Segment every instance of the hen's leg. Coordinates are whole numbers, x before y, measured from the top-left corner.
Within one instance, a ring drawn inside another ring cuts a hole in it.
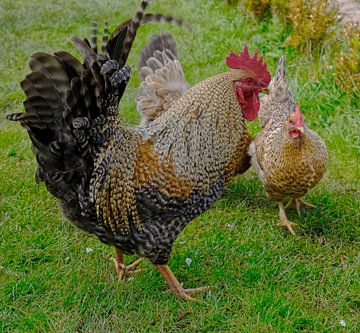
[[[277,226],[285,226],[293,236],[295,233],[292,227],[293,225],[297,225],[296,224],[289,221],[286,215],[285,210],[285,209],[282,202],[278,202],[279,209],[280,223],[277,224]]]
[[[316,206],[306,201],[302,198],[297,198],[296,200],[295,198],[295,203],[299,213],[299,207],[302,205],[309,208],[316,208]]]
[[[295,205],[298,215],[301,216],[301,213],[300,209],[301,205],[302,205],[309,208],[316,208],[316,206],[312,204],[309,203],[302,198],[292,198],[289,202],[285,207],[285,209],[289,207],[291,205]]]
[[[112,258],[113,262],[114,262],[117,275],[119,280],[123,280],[125,278],[129,275],[133,275],[141,272],[145,270],[139,269],[135,270],[135,269],[141,262],[145,260],[145,258],[141,258],[137,260],[131,264],[127,266],[125,264],[124,255],[119,249],[115,248],[116,252],[116,259]]]
[[[204,291],[210,288],[210,286],[201,287],[197,288],[189,289],[184,289],[182,283],[179,282],[174,274],[171,270],[168,265],[164,264],[165,265],[155,265],[164,278],[166,282],[171,290],[177,297],[190,301],[195,301],[197,302],[201,300],[199,300],[190,296],[193,295],[193,294]]]

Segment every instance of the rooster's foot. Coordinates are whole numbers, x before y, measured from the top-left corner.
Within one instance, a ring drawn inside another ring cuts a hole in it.
[[[301,216],[301,212],[300,209],[301,205],[302,205],[309,208],[316,208],[316,206],[312,204],[309,203],[302,198],[292,198],[289,202],[285,207],[285,209],[292,205],[294,205],[296,208],[298,215]]]
[[[211,287],[209,286],[206,286],[202,287],[186,289],[181,288],[177,289],[171,289],[172,291],[176,296],[185,300],[197,302],[201,302],[201,300],[191,297],[191,295],[204,291],[208,290]]]
[[[124,255],[120,250],[116,249],[116,260],[115,258],[111,258],[113,261],[115,265],[116,272],[119,280],[122,280],[129,276],[131,276],[139,273],[144,271],[144,269],[135,269],[141,262],[145,260],[145,258],[141,258],[139,259],[127,266],[125,265],[124,256]]]
[[[210,286],[188,289],[184,289],[182,283],[179,282],[171,270],[168,265],[156,265],[156,267],[162,275],[172,292],[178,297],[185,300],[189,301],[200,302],[201,300],[192,297],[191,295],[207,290],[211,287]]]

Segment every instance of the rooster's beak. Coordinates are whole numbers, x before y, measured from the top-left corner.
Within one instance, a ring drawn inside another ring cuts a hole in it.
[[[269,94],[269,89],[265,87],[260,89],[260,93]]]

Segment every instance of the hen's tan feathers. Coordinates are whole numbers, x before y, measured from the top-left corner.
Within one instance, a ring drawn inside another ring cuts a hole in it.
[[[325,171],[328,159],[328,155],[326,146],[318,134],[308,128],[300,118],[298,125],[292,121],[296,118],[294,98],[288,86],[285,76],[285,62],[281,59],[276,73],[269,86],[270,93],[262,102],[260,114],[260,119],[263,129],[251,144],[249,150],[251,157],[251,162],[258,174],[260,180],[268,194],[279,203],[281,223],[287,227],[292,234],[291,222],[287,220],[282,204],[286,198],[299,199],[318,183]],[[290,127],[303,132],[299,137],[292,137],[289,131]],[[298,115],[301,115],[298,108]]]
[[[261,103],[260,107],[259,116],[260,124],[263,129],[267,123],[271,119],[277,119],[277,121],[281,121],[284,117],[288,116],[291,111],[294,110],[295,106],[293,95],[286,79],[285,60],[283,57],[279,60],[279,64],[274,77],[272,79],[269,85],[269,95],[264,95],[261,99]]]

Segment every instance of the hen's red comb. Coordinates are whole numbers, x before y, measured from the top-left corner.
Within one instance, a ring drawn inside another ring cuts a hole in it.
[[[300,106],[298,105],[296,105],[295,112],[296,117],[297,121],[297,125],[300,126],[302,126],[302,117],[300,109]]]
[[[226,63],[229,68],[236,69],[240,69],[252,72],[254,73],[256,78],[262,82],[267,85],[270,83],[271,76],[267,69],[266,64],[262,57],[258,58],[258,53],[257,48],[251,58],[250,55],[246,44],[243,50],[238,56],[232,50],[226,58]]]

